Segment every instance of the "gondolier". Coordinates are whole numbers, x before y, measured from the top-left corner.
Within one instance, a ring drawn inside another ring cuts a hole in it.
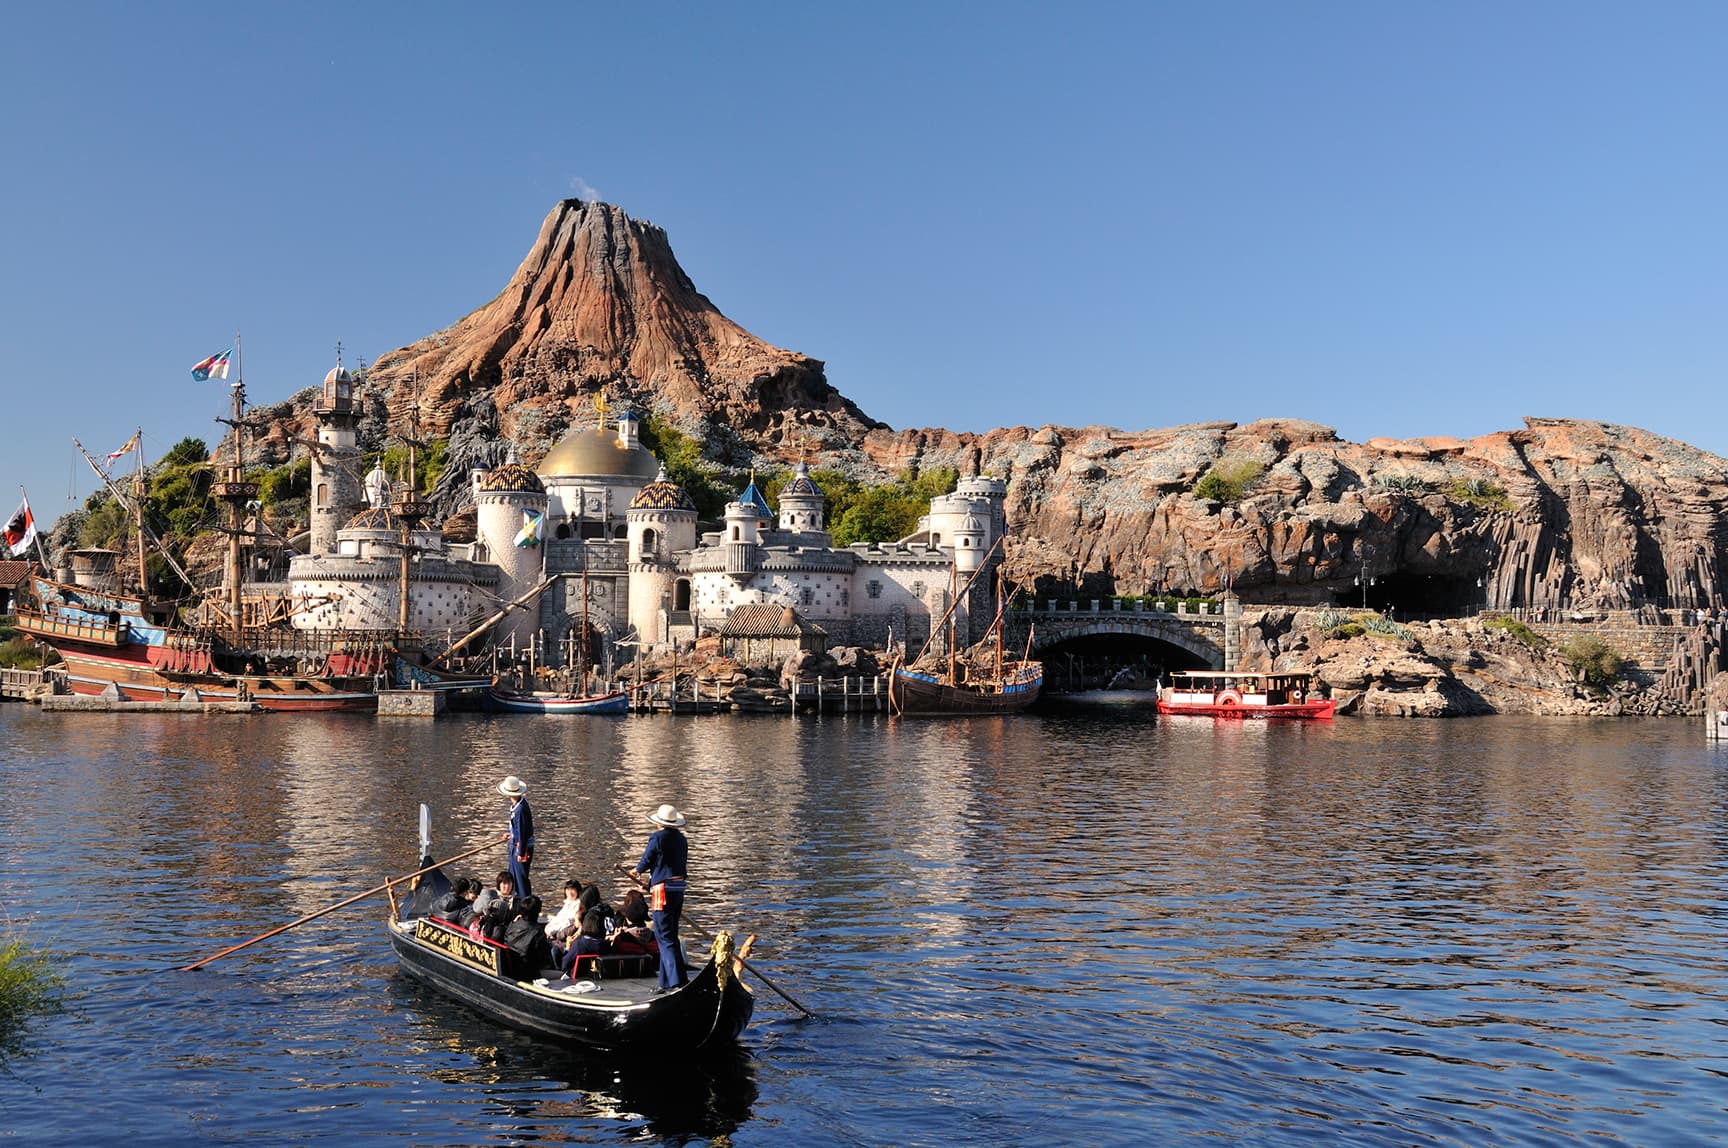
[[[683,987],[686,980],[678,934],[683,901],[687,885],[688,842],[681,830],[687,818],[671,804],[663,804],[647,818],[659,828],[650,838],[635,871],[649,874],[649,905],[659,953],[659,993]]]
[[[530,807],[526,799],[527,785],[514,775],[505,778],[497,787],[500,793],[513,799],[508,828],[509,868],[514,880],[516,896],[525,898],[532,895],[529,872],[535,842],[533,821]]]

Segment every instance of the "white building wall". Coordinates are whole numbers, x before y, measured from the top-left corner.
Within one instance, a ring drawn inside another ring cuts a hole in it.
[[[514,544],[522,525],[524,510],[545,510],[545,496],[529,492],[483,492],[476,495],[476,538],[499,571],[498,594],[504,601],[512,600],[539,584],[543,562],[542,547],[521,548]],[[525,647],[537,627],[538,611],[531,607],[525,610],[514,611],[496,627],[494,641],[507,643],[514,634],[518,647]]]

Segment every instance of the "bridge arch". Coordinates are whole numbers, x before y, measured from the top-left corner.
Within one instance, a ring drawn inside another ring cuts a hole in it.
[[[1182,669],[1222,669],[1225,660],[1223,620],[1159,612],[1073,611],[1041,611],[1022,615],[1010,630],[1009,642],[1024,650],[1030,632],[1033,656],[1045,661],[1047,681],[1053,688],[1091,688],[1126,668],[1147,675]]]

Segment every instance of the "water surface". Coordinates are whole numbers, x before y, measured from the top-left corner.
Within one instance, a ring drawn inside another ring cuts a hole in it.
[[[1710,1143],[1728,1139],[1728,962],[1723,949],[1728,760],[1685,722],[1498,718],[1449,722],[1226,723],[1107,714],[910,723],[864,718],[415,719],[57,715],[0,706],[0,902],[35,942],[60,950],[75,995],[0,1078],[7,1133],[36,1142],[249,1142],[909,1144],[1198,1142],[1380,1144]],[[195,973],[164,971],[413,868],[417,803],[430,802],[445,854],[502,831],[507,803],[492,788],[506,772],[528,780],[542,843],[534,872],[543,895],[571,872],[593,879],[640,855],[648,809],[671,800],[691,813],[694,920],[759,934],[758,964],[822,1019],[806,1022],[761,987],[756,1021],[735,1053],[682,1068],[590,1059],[496,1027],[397,974],[376,901],[324,918]]]

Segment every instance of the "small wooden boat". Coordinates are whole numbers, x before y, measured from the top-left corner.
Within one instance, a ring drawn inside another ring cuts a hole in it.
[[[1256,673],[1188,671],[1172,673],[1170,685],[1160,691],[1157,703],[1158,714],[1205,716],[1232,718],[1331,719],[1336,705],[1331,699],[1314,698],[1311,688],[1311,675],[1300,673]]]
[[[628,694],[622,690],[590,695],[565,694],[548,691],[518,691],[499,686],[490,686],[483,693],[483,705],[489,712],[553,715],[620,714],[629,712]]]
[[[984,678],[973,679],[957,673],[924,673],[912,670],[897,661],[893,667],[889,685],[890,706],[895,714],[910,716],[955,716],[999,714],[1019,712],[1037,700],[1042,686],[1043,666],[1039,661],[1005,662],[998,672]]]
[[[640,957],[604,958],[578,969],[581,979],[571,980],[555,969],[523,970],[515,967],[516,955],[500,944],[471,936],[467,930],[433,915],[430,908],[451,887],[447,876],[437,867],[419,882],[412,897],[385,925],[403,972],[503,1024],[573,1046],[610,1050],[641,1050],[661,1059],[691,1054],[735,1041],[753,1016],[754,994],[740,979],[742,964],[729,933],[717,932],[709,960],[675,991],[657,994],[656,963]],[[422,805],[422,870],[435,864],[426,854],[428,815]]]
[[[509,1026],[573,1045],[614,1050],[641,1048],[662,1056],[689,1053],[735,1040],[752,1018],[755,997],[738,976],[727,933],[715,944],[718,951],[679,990],[656,996],[656,976],[570,980],[550,969],[531,979],[506,972],[508,950],[492,942],[472,938],[466,930],[430,916],[388,922],[390,940],[405,973]]]

